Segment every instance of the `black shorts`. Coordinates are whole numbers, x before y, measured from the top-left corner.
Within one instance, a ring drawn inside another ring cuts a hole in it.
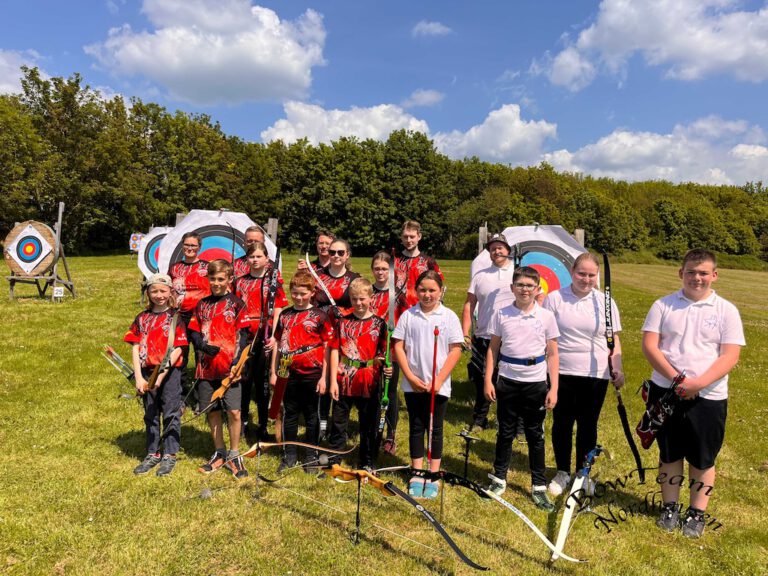
[[[219,401],[207,411],[212,412],[221,410],[221,407],[228,411],[238,411],[241,409],[242,395],[241,388],[238,382],[230,386]],[[221,386],[221,380],[199,380],[198,385],[199,405],[201,411],[210,404],[213,392]]]
[[[660,452],[661,463],[670,463],[685,459],[691,465],[701,470],[707,470],[715,465],[715,460],[722,446],[725,434],[725,426],[727,414],[727,399],[716,400],[697,397],[691,400],[680,400],[676,405],[673,413],[665,423],[657,436]],[[653,383],[648,399],[653,402],[668,390]]]

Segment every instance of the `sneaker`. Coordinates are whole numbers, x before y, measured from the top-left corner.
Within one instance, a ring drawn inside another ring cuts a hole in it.
[[[672,532],[679,527],[680,523],[678,506],[676,502],[664,503],[661,510],[661,514],[656,522],[657,526],[668,532]]]
[[[487,489],[487,490],[495,495],[500,497],[505,492],[506,488],[506,481],[498,478],[492,474],[488,474],[488,476],[491,481]]]
[[[283,459],[282,458],[277,469],[277,474],[281,474],[295,467],[296,466],[296,462],[291,463]]]
[[[556,497],[561,495],[565,491],[569,485],[570,481],[570,476],[566,471],[558,470],[556,474],[547,487],[550,494]]]
[[[175,467],[176,463],[176,455],[165,454],[163,455],[159,466],[156,472],[156,476],[160,477],[169,475]]]
[[[226,466],[231,472],[235,479],[239,480],[248,477],[248,473],[243,464],[243,460],[241,456],[235,456],[226,461]]]
[[[555,505],[548,499],[546,492],[546,488],[543,486],[536,486],[532,491],[532,499],[537,508],[552,513],[555,509]]]
[[[394,456],[396,455],[396,442],[394,438],[387,438],[383,444],[383,448],[384,452]]]
[[[425,485],[424,479],[416,477],[410,479],[408,487],[408,493],[410,497],[417,498],[422,498]]]
[[[702,536],[705,526],[704,512],[689,507],[686,513],[686,517],[682,520],[682,531],[683,535],[689,538],[699,538]]]
[[[134,468],[133,473],[136,475],[142,475],[147,473],[161,461],[161,458],[159,454],[150,453],[145,457],[139,465]]]
[[[205,474],[210,474],[214,472],[220,468],[226,463],[226,459],[223,453],[216,451],[209,461],[199,467],[198,471]]]
[[[427,481],[423,487],[423,493],[422,497],[425,499],[432,499],[436,498],[439,492],[439,482],[433,481]]]

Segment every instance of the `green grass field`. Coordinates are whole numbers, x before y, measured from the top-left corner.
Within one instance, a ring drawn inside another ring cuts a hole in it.
[[[6,344],[0,357],[0,466],[0,572],[8,574],[431,574],[468,574],[473,572],[454,557],[442,539],[406,503],[364,487],[361,543],[356,546],[349,540],[355,525],[356,484],[314,479],[298,472],[262,489],[257,500],[253,477],[238,484],[225,472],[202,478],[195,469],[213,450],[203,418],[184,426],[179,466],[169,478],[135,477],[131,472],[145,452],[142,412],[136,401],[119,398],[128,383],[99,356],[101,344],[112,343],[125,358],[130,354],[120,340],[139,308],[139,270],[129,256],[72,258],[70,263],[80,298],[57,304],[40,300],[22,287],[18,301],[0,300],[0,324]],[[633,515],[605,529],[593,514],[583,513],[575,521],[565,552],[590,562],[577,566],[561,560],[548,568],[549,552],[516,516],[462,488],[445,488],[443,523],[463,550],[496,574],[713,574],[768,574],[768,531],[765,514],[768,503],[768,457],[765,438],[768,428],[766,337],[768,324],[768,273],[723,270],[715,288],[741,310],[748,344],[732,377],[726,442],[718,460],[718,477],[709,511],[722,526],[696,541],[662,533],[654,525],[655,515]],[[640,326],[653,300],[680,287],[674,267],[626,264],[614,266],[614,293],[622,314],[624,363],[628,381],[624,397],[634,427],[643,406],[635,388],[651,373],[640,352]],[[461,474],[463,442],[455,436],[469,419],[473,394],[466,380],[466,354],[454,373],[454,389],[446,424],[444,468]],[[602,481],[625,477],[635,466],[620,427],[613,396],[608,394],[600,422],[600,441],[609,448],[613,459],[600,457],[594,468]],[[536,510],[528,497],[527,447],[516,443],[506,497],[554,540],[560,517]],[[653,473],[644,486],[635,481],[597,501],[593,510],[604,517],[619,507],[636,504],[657,488]],[[468,282],[468,262],[443,262],[448,288],[446,303],[459,312]],[[474,448],[468,474],[484,484],[493,454],[495,433],[488,429]],[[407,463],[407,417],[402,409],[397,458],[381,457],[381,467]],[[261,473],[274,478],[278,452],[261,457]],[[656,447],[643,454],[645,466],[654,466]],[[548,475],[555,473],[547,429]],[[198,497],[206,486],[214,493],[210,500]],[[367,270],[367,260],[357,259],[355,270]],[[437,515],[440,503],[427,504]],[[403,486],[400,477],[384,474]],[[246,462],[254,473],[256,460]]]

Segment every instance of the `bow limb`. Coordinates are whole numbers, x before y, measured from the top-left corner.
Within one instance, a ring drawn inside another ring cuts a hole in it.
[[[291,445],[310,449],[332,454],[341,455],[345,455],[351,453],[357,447],[355,446],[349,449],[341,451],[298,441],[284,441],[280,442],[257,442],[251,446],[248,450],[240,455],[241,457],[253,458],[265,450],[270,448]]]

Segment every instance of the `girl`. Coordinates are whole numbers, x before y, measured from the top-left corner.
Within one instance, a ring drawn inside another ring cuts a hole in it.
[[[443,282],[439,273],[434,270],[427,270],[420,275],[415,283],[418,303],[403,313],[392,336],[395,356],[404,377],[401,383],[409,416],[409,448],[413,468],[422,468],[424,453],[424,439],[429,437],[431,393],[433,385],[436,394],[431,434],[432,440],[432,459],[429,463],[430,471],[439,471],[441,462],[443,442],[443,423],[451,390],[451,372],[461,356],[463,338],[460,321],[455,313],[440,303]],[[409,494],[414,497],[435,498],[438,493],[438,483],[413,477],[409,483]],[[435,326],[439,329],[436,361],[433,359]],[[436,376],[432,383],[433,363]]]
[[[553,413],[552,440],[557,472],[548,487],[551,494],[559,496],[570,483],[570,471],[581,467],[588,452],[596,445],[598,421],[610,378],[617,389],[624,384],[621,348],[618,333],[621,329],[619,311],[612,301],[615,346],[613,358],[614,374],[608,374],[608,351],[605,333],[605,297],[596,287],[599,273],[599,261],[591,253],[582,253],[575,261],[571,272],[572,284],[548,295],[543,306],[554,313],[560,334],[558,345],[560,359],[558,401]],[[572,468],[572,436],[576,424],[576,451],[575,468]]]
[[[288,303],[282,285],[282,279],[278,273],[278,286],[275,294],[273,318],[265,318],[269,294],[269,282],[274,264],[270,261],[266,245],[260,241],[252,241],[245,254],[249,265],[249,272],[235,280],[235,295],[246,304],[245,320],[249,325],[249,338],[256,348],[251,350],[251,356],[246,376],[241,380],[242,394],[241,416],[244,430],[243,435],[249,436],[252,431],[252,424],[249,419],[250,402],[253,393],[257,405],[258,415],[258,426],[254,435],[261,440],[266,440],[268,419],[269,387],[265,377],[265,363],[274,343],[269,326],[262,325],[262,320],[273,327],[281,311]],[[268,340],[262,340],[269,334]]]
[[[182,401],[181,376],[180,368],[184,350],[188,345],[184,322],[178,318],[172,291],[173,286],[171,278],[164,274],[154,274],[147,282],[149,301],[147,309],[139,314],[124,337],[124,341],[132,344],[132,359],[137,394],[142,397],[147,440],[147,456],[134,470],[134,474],[145,474],[158,464],[157,476],[169,475],[175,466],[180,443],[180,425]],[[148,379],[156,367],[160,365],[170,349],[171,353],[167,369],[159,373],[153,390],[148,390]],[[164,433],[161,438],[160,427],[161,413]],[[163,454],[159,449],[163,438]]]

